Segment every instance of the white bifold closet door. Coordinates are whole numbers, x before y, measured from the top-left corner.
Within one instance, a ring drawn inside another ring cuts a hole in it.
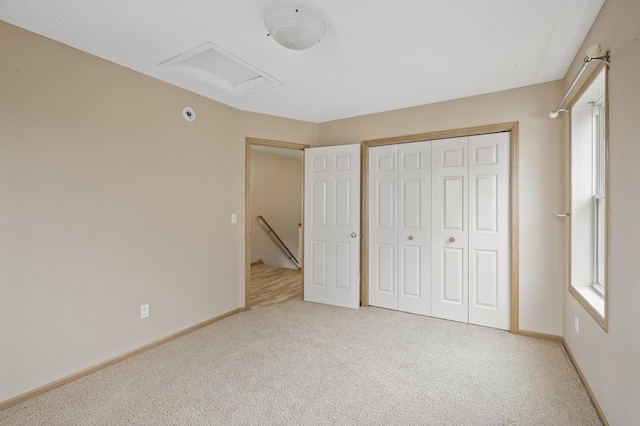
[[[484,135],[432,141],[432,224],[433,239],[432,254],[432,316],[508,330],[510,322],[509,203],[509,133],[495,133]]]
[[[369,266],[369,305],[430,316],[431,246],[431,143],[428,141],[376,147],[369,149]]]
[[[433,298],[432,315],[441,318],[464,322],[468,322],[468,182],[468,137],[433,141],[432,173],[433,177],[433,202],[432,207],[433,237],[432,294]]]

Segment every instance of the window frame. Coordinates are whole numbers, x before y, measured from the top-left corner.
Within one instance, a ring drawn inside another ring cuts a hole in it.
[[[609,269],[609,210],[610,206],[609,179],[609,138],[608,69],[606,64],[601,63],[592,73],[569,103],[570,131],[570,177],[571,219],[569,246],[569,291],[603,329],[608,332]],[[591,205],[590,209],[591,223],[591,237],[590,258],[585,261],[591,264],[590,279],[576,278],[585,276],[584,271],[574,271],[577,256],[574,258],[574,236],[584,231],[584,227],[575,229],[577,218],[582,213],[584,223],[585,213],[578,210],[581,206],[574,205],[575,192],[574,179],[574,144],[581,142],[574,140],[574,135],[586,132],[574,129],[574,107],[584,107],[584,96],[603,72],[604,87],[602,95],[592,101],[590,139],[591,159],[590,169],[591,177]],[[597,224],[600,199],[604,204],[603,229]],[[599,116],[597,123],[593,118],[595,114],[594,107],[600,103],[602,107],[598,112]],[[604,241],[598,239],[600,230],[604,231]],[[599,250],[598,241],[604,244],[603,250]],[[601,265],[605,266],[603,272],[598,269]],[[604,283],[600,282],[600,277],[604,278]],[[600,146],[597,141],[603,138]]]
[[[593,131],[592,139],[593,149],[592,173],[593,179],[592,209],[593,221],[593,281],[592,286],[594,290],[604,297],[606,293],[605,289],[606,279],[606,237],[607,233],[606,226],[607,221],[606,214],[607,203],[606,199],[607,193],[606,189],[607,179],[606,173],[607,169],[606,164],[606,124],[605,97],[604,94],[595,101],[592,107]],[[604,209],[600,210],[599,205],[600,201],[604,204]],[[604,241],[602,241],[601,232],[604,232]],[[604,273],[600,270],[601,266],[605,269]]]

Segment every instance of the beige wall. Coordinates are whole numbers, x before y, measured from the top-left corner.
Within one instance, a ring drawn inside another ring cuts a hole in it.
[[[552,216],[552,212],[564,211],[566,194],[563,183],[564,175],[562,169],[566,154],[561,143],[563,123],[549,119],[548,113],[555,103],[561,90],[560,81],[457,100],[331,122],[322,124],[320,128],[320,139],[325,145],[355,143],[365,140],[516,121],[520,123],[519,190],[520,198],[520,329],[555,335],[562,335],[562,306],[564,279],[563,250],[564,240],[563,236],[564,222]]]
[[[607,0],[564,80],[567,87],[581,65],[587,46],[598,43],[611,52],[611,65],[609,77],[609,156],[610,190],[609,194],[610,228],[609,332],[605,332],[567,290],[569,285],[565,284],[564,335],[567,342],[607,419],[611,425],[627,425],[640,423],[640,314],[640,281],[638,277],[638,256],[640,252],[640,167],[636,164],[640,156],[640,23],[640,3],[636,0]],[[567,127],[564,145],[568,152],[568,118],[561,115],[561,119]],[[574,316],[580,318],[580,331],[576,335],[574,328]]]
[[[241,112],[20,29],[0,21],[0,267],[0,398],[1,402],[244,305],[244,184],[245,136],[253,136],[304,143],[316,143],[318,125]],[[197,120],[189,123],[182,119],[181,110],[187,104],[197,111]],[[150,303],[150,319],[139,320],[139,310],[142,303]],[[238,213],[238,225],[230,224],[231,213]]]
[[[298,254],[299,243],[298,224],[302,222],[302,162],[293,158],[257,151],[251,151],[250,167],[251,217],[251,262],[261,260],[266,264],[288,268],[296,269],[296,265],[278,247],[267,233],[254,219],[261,214],[297,259],[301,261]]]

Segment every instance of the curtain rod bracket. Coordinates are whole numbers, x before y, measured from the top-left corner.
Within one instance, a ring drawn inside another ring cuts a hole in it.
[[[597,61],[605,63],[608,69],[610,66],[610,51],[607,51],[605,55],[597,57],[588,57],[590,56],[585,57],[584,62],[588,63],[589,62],[593,61]]]
[[[559,112],[569,113],[569,105],[564,103],[565,102],[588,65],[594,61],[603,62],[609,70],[610,66],[610,51],[607,51],[604,55],[598,56],[592,56],[589,54],[593,51],[599,53],[601,52],[601,45],[595,45],[587,49],[587,55],[584,59],[581,67],[577,74],[574,78],[562,99],[561,99],[556,108],[549,113],[550,118],[557,118]]]
[[[550,112],[549,115],[552,118],[556,118],[560,112],[564,113],[569,114],[569,107],[568,105],[563,108],[557,109],[556,109]]]

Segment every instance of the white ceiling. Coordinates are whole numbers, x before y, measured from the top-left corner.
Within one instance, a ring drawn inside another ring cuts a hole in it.
[[[0,19],[100,57],[239,109],[309,121],[316,123],[470,96],[555,80],[563,77],[605,0],[303,0],[292,3],[314,10],[326,22],[327,30],[321,42],[307,51],[286,50],[267,35],[263,17],[272,9],[293,2],[283,0],[0,0]],[[159,64],[207,42],[213,43],[280,81],[282,85],[236,98],[164,68]]]

